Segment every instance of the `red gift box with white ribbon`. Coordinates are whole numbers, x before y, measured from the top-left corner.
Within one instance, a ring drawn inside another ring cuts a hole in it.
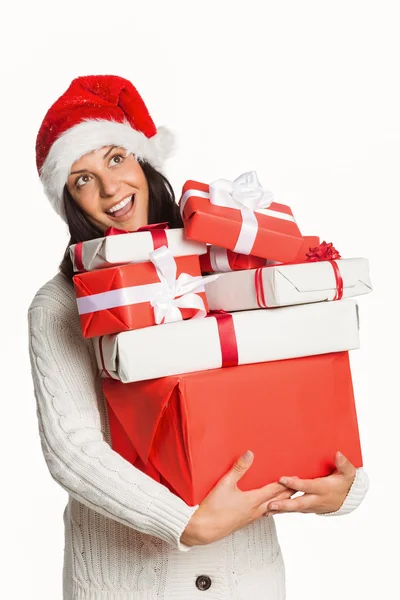
[[[207,253],[200,256],[200,265],[203,273],[210,273],[212,272],[221,273],[239,270],[245,270],[259,268],[265,266],[271,262],[267,259],[250,255],[239,254],[227,249],[212,245],[207,247]]]
[[[208,311],[204,285],[216,279],[218,274],[202,278],[198,256],[190,256],[174,258],[166,247],[163,246],[149,254],[150,261],[137,264],[130,264],[106,268],[75,275],[73,279],[83,334],[87,338],[147,327],[187,319],[204,317]]]
[[[209,185],[190,180],[184,184],[180,201],[180,208],[187,238],[204,242],[231,250],[239,254],[252,255],[280,262],[288,262],[295,258],[301,247],[303,239],[289,206],[274,202],[271,193],[261,187],[255,172],[250,172],[242,175],[232,182],[224,179],[216,180]]]
[[[203,273],[210,273],[212,272],[221,273],[233,271],[257,269],[262,267],[281,263],[272,260],[250,255],[239,254],[225,248],[212,245],[207,247],[207,253],[200,255],[200,265]],[[315,236],[304,236],[302,245],[298,253],[291,262],[294,263],[305,262],[307,259],[307,254],[311,248],[320,245],[319,237]]]

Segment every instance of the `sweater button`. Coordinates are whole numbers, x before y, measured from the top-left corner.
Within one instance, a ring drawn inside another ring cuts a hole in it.
[[[208,590],[211,586],[211,580],[209,576],[205,575],[201,575],[197,577],[196,582],[196,586],[199,590],[204,591]]]

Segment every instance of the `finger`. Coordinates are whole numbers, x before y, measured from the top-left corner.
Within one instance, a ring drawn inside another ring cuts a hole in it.
[[[315,502],[315,496],[306,494],[302,496],[286,500],[282,500],[269,502],[266,507],[266,511],[279,511],[280,513],[287,512],[313,512],[312,509],[313,505]]]
[[[266,511],[266,507],[273,501],[285,500],[291,498],[294,493],[295,495],[296,491],[294,490],[285,490],[285,491],[279,494],[271,500],[267,502],[264,502],[259,508],[259,515],[262,516],[267,516],[270,514],[274,514],[278,512],[280,511],[270,511],[264,512]]]
[[[267,512],[279,512],[271,509],[271,505],[280,505],[282,501],[286,501],[292,498],[292,495],[296,493],[295,489],[291,492],[288,490],[286,490],[286,497],[284,492],[269,500],[263,503],[259,507],[259,513],[264,514]]]
[[[263,516],[265,517],[269,517],[274,516],[278,514],[282,514],[281,513],[280,511],[269,511],[265,512]]]
[[[235,485],[244,475],[248,470],[252,464],[254,458],[254,454],[249,450],[237,460],[231,468],[222,479],[221,482],[228,485]]]
[[[296,490],[287,490],[287,491],[280,494],[275,497],[268,502],[265,502],[263,506],[264,508],[269,506],[273,503],[276,503],[281,500],[286,500],[291,498],[297,493]],[[273,510],[267,509],[268,510],[264,513],[265,515],[272,514],[278,514],[281,512],[278,510]]]
[[[286,490],[270,500],[269,502],[277,502],[281,500],[284,500],[292,498],[293,495],[297,493],[296,490]]]
[[[349,477],[354,476],[356,470],[354,466],[339,450],[335,455],[335,464],[339,473]]]
[[[298,493],[294,490],[284,490],[284,491],[271,498],[266,502],[263,502],[263,506],[274,501],[278,501],[282,499],[288,499],[292,497],[295,493]]]
[[[254,501],[257,506],[267,501],[269,501],[274,497],[288,489],[285,485],[275,482],[266,485],[260,488],[252,490],[248,493],[254,494]]]
[[[279,479],[279,482],[288,487],[302,492],[308,493],[312,493],[317,494],[321,489],[321,478],[309,479],[301,479],[297,477],[292,477],[284,476]]]

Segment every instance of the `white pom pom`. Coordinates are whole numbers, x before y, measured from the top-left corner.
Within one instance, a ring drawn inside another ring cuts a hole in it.
[[[175,144],[176,138],[173,132],[166,127],[162,126],[157,129],[157,134],[150,138],[150,141],[153,147],[154,152],[158,160],[159,164],[163,164],[164,160],[170,157],[174,154],[175,150]]]

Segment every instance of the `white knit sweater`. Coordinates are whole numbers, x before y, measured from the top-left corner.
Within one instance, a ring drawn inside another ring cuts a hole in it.
[[[180,543],[179,539],[196,507],[190,507],[160,484],[138,470],[111,449],[105,405],[91,341],[82,337],[73,286],[62,274],[58,274],[35,294],[29,310],[30,353],[42,450],[51,475],[70,495],[64,512],[65,540],[63,578],[63,600],[186,600],[206,598],[216,600],[283,600],[285,596],[285,571],[273,518],[262,518],[221,540],[208,545],[189,548]],[[355,509],[364,496],[368,485],[367,475],[359,469],[350,493],[339,511],[332,514],[344,514]],[[206,576],[207,591],[198,589],[195,580],[202,575]]]

